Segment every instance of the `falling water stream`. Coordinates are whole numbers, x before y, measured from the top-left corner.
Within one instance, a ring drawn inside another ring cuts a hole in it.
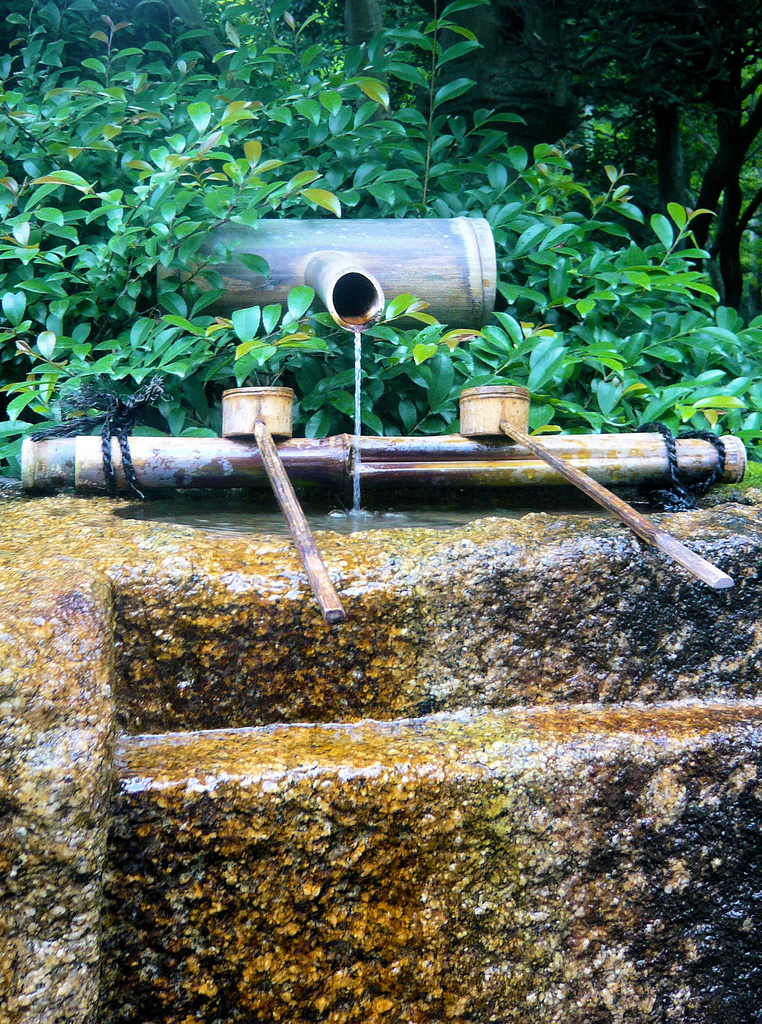
[[[362,334],[360,330],[354,330],[355,405],[354,436],[353,496],[353,507],[352,511],[354,515],[360,515],[361,509],[360,472],[361,452],[360,448],[361,442],[361,376]]]

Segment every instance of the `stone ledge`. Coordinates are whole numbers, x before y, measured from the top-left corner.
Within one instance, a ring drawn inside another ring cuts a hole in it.
[[[108,1024],[146,1021],[378,1022],[536,1024],[598,1022],[712,1024],[721,1019],[752,1020],[762,979],[758,855],[762,808],[762,701],[617,707],[538,708],[497,713],[461,713],[400,722],[299,726],[124,738],[118,747],[121,781],[110,845],[104,988]]]
[[[111,782],[114,714],[111,686],[113,651],[108,582],[73,559],[36,560],[29,569],[0,569],[0,933],[0,1019],[17,1024],[37,1024],[44,1021],[89,1024],[97,1013],[100,958],[100,926],[103,863]]]
[[[181,527],[123,520],[112,514],[123,502],[65,497],[4,502],[0,531],[0,561],[17,556],[34,565],[55,544],[63,556],[80,558],[110,578],[115,604],[116,688],[121,726],[132,732],[258,725],[270,722],[355,720],[367,716],[391,719],[468,706],[500,707],[558,702],[661,700],[685,697],[757,696],[761,690],[762,639],[757,624],[762,613],[760,509],[740,506],[660,517],[666,527],[736,577],[734,590],[712,593],[661,555],[641,548],[621,524],[582,516],[529,515],[519,520],[484,519],[455,531],[380,531],[347,537],[322,532],[318,542],[350,616],[346,624],[330,629],[323,624],[289,541],[273,537],[229,538]]]

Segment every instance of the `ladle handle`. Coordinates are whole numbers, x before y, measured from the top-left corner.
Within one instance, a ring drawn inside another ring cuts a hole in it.
[[[308,578],[313,594],[321,609],[324,621],[328,624],[336,624],[345,620],[346,615],[338,595],[329,577],[300,504],[284,468],[269,430],[261,420],[257,420],[254,425],[255,438],[274,493],[288,526],[294,543]]]
[[[675,538],[659,529],[646,517],[592,478],[555,455],[534,439],[503,420],[500,424],[501,431],[527,449],[534,455],[554,468],[558,473],[607,510],[614,514],[640,538],[659,549],[681,565],[694,576],[714,589],[726,589],[734,585],[733,578],[688,548]]]

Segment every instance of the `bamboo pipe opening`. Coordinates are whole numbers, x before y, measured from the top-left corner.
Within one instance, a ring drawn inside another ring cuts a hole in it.
[[[337,325],[346,330],[353,331],[366,329],[379,319],[384,309],[384,293],[378,281],[370,272],[351,262],[350,258],[339,252],[326,251],[314,254],[305,268],[305,282],[312,287]]]

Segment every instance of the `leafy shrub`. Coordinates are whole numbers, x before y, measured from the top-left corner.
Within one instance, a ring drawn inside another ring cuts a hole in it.
[[[282,37],[263,41],[255,27],[225,26],[229,46],[216,65],[206,63],[193,32],[142,42],[136,28],[96,16],[92,0],[75,0],[63,10],[50,1],[35,18],[14,16],[19,42],[0,62],[0,101],[6,124],[0,154],[1,259],[0,373],[10,400],[0,432],[0,453],[14,471],[19,436],[35,421],[61,418],[60,395],[101,373],[127,391],[159,372],[166,380],[165,397],[147,430],[189,434],[218,433],[220,390],[262,374],[279,376],[298,390],[297,427],[314,437],[350,428],[353,399],[351,340],[312,308],[310,288],[296,288],[287,307],[241,310],[228,319],[208,314],[221,282],[214,269],[230,257],[222,248],[199,263],[199,250],[214,229],[228,222],[251,226],[262,216],[485,216],[492,226],[498,250],[503,308],[482,331],[453,332],[417,312],[423,327],[400,327],[398,317],[415,306],[413,294],[393,300],[384,322],[368,332],[363,357],[363,423],[376,433],[446,432],[457,428],[457,393],[465,385],[506,380],[529,386],[534,429],[623,430],[657,416],[672,426],[721,424],[756,443],[762,427],[762,384],[757,384],[762,321],[745,328],[734,311],[722,308],[698,264],[704,255],[691,246],[690,213],[675,205],[650,221],[655,241],[643,249],[631,239],[625,223],[642,219],[618,170],[607,168],[607,190],[600,195],[576,181],[567,154],[557,147],[538,146],[531,164],[525,151],[507,144],[505,116],[477,110],[471,121],[447,113],[447,102],[470,88],[469,79],[442,79],[449,62],[473,48],[475,41],[450,18],[471,0],[457,0],[426,26],[390,30],[368,46],[347,51],[341,71],[327,68],[319,43],[309,44],[286,20]],[[76,67],[65,66],[67,39],[92,50]],[[455,43],[442,47],[443,29],[459,34]],[[390,93],[404,96],[392,111]]]

